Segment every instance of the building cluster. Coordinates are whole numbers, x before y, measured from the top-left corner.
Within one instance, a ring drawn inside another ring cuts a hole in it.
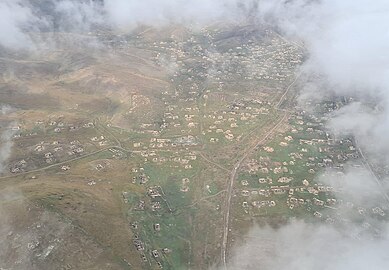
[[[349,204],[351,208],[351,202],[346,203],[338,199],[337,194],[347,194],[349,191],[344,179],[345,175],[345,165],[356,167],[362,166],[359,153],[356,148],[352,139],[347,138],[335,139],[323,130],[323,119],[303,112],[297,114],[290,119],[290,130],[284,135],[277,136],[276,141],[261,147],[259,153],[248,159],[242,164],[241,171],[242,176],[239,188],[244,211],[249,214],[251,209],[259,209],[270,205],[266,202],[274,200],[278,206],[287,207],[291,210],[302,207],[319,219],[324,217],[322,209],[327,208],[335,210]],[[324,179],[331,179],[331,184],[324,185],[317,183],[315,178],[319,174]],[[371,210],[372,214],[384,216],[386,212],[377,206]],[[358,214],[364,214],[366,206],[362,205],[358,208]],[[258,176],[257,180],[253,182],[253,176]],[[285,161],[278,161],[282,155]]]
[[[131,222],[129,227],[133,233],[133,243],[136,249],[139,253],[143,261],[151,265],[151,259],[153,259],[159,268],[163,268],[162,259],[163,261],[164,256],[168,256],[173,251],[166,247],[159,249],[152,246],[153,244],[143,240],[143,238],[148,238],[151,236],[145,236],[146,231],[158,235],[163,235],[165,226],[163,226],[158,222],[152,224],[144,223],[140,220],[135,220]],[[174,212],[169,203],[161,186],[148,186],[143,198],[137,202],[133,208],[134,211],[152,211],[149,213],[161,218],[161,213],[166,211],[170,213]],[[131,192],[122,192],[122,197],[125,204],[130,202]],[[150,228],[144,229],[146,228],[141,229],[142,226],[150,226]],[[146,177],[143,173],[140,178]]]
[[[159,52],[156,54],[155,61],[162,66],[168,66],[175,72],[173,76],[178,78],[183,75],[187,76],[192,80],[200,79],[205,80],[205,79],[217,81],[228,81],[232,79],[253,80],[286,81],[290,76],[293,76],[293,70],[302,63],[303,55],[300,48],[283,40],[271,31],[266,31],[265,41],[259,42],[249,38],[246,43],[227,48],[220,42],[216,40],[217,32],[213,33],[208,30],[204,30],[202,39],[190,37],[186,40],[179,41],[175,40],[155,42],[148,47]]]

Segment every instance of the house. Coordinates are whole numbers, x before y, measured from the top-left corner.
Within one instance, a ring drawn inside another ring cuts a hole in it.
[[[153,225],[154,230],[158,232],[159,232],[161,228],[160,229],[160,225],[161,224],[157,223]]]

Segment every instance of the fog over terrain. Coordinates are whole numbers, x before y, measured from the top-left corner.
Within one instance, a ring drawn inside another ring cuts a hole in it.
[[[12,137],[14,133],[11,128],[15,123],[10,124],[8,123],[1,123],[1,120],[0,122],[1,127],[0,136],[0,174],[2,174],[4,170],[5,163],[9,157],[11,153],[12,147]],[[13,110],[10,106],[4,105],[0,105],[0,115],[5,115],[9,113]]]
[[[10,156],[12,145],[12,136],[14,133],[9,128],[3,132],[2,133],[0,139],[0,172],[1,174],[4,170],[4,163],[8,158]]]
[[[387,53],[389,46],[389,2],[381,0],[370,2],[364,0],[348,1],[334,1],[329,0],[309,5],[305,5],[291,0],[291,4],[268,8],[266,13],[274,16],[283,30],[287,33],[296,35],[303,40],[309,53],[309,58],[304,68],[308,71],[325,75],[329,89],[337,94],[353,95],[361,99],[361,103],[351,104],[336,114],[330,125],[336,132],[351,133],[367,148],[372,147],[374,151],[385,156],[389,149],[387,132],[389,127],[389,114],[388,110],[389,92],[389,57]],[[365,108],[371,102],[376,102],[377,108]],[[321,95],[316,91],[315,95]],[[319,88],[319,92],[324,90]]]
[[[327,127],[339,136],[352,134],[364,150],[373,157],[389,161],[389,2],[385,0],[300,0],[296,1],[262,0],[199,0],[195,1],[175,0],[107,0],[103,1],[49,0],[0,0],[0,46],[13,50],[35,50],[48,44],[42,43],[35,33],[55,31],[80,32],[103,26],[119,32],[128,33],[139,25],[164,26],[171,24],[182,24],[195,28],[226,20],[231,23],[246,21],[273,24],[280,33],[294,40],[307,50],[308,58],[301,69],[303,73],[319,75],[321,81],[312,82],[303,89],[300,96],[301,104],[306,100],[312,98],[319,100],[323,97],[331,94],[352,96],[356,100],[333,114]],[[353,223],[354,218],[351,214],[342,229],[331,225],[313,225],[297,220],[277,229],[255,227],[248,234],[244,245],[231,250],[230,269],[316,269],[321,270],[368,269],[387,269],[389,264],[389,226],[385,222],[369,224],[362,229]],[[333,177],[330,171],[318,180],[324,183],[330,181],[341,182],[350,191],[337,199],[346,200],[350,198],[362,201],[373,208],[376,198],[387,199],[385,181],[379,182],[371,172],[364,169],[356,169],[350,166],[344,176]],[[10,133],[4,131],[0,148],[0,170],[11,149]]]
[[[150,0],[146,1],[106,0],[41,0],[37,1],[29,0],[1,0],[0,5],[0,45],[14,49],[29,49],[38,47],[43,45],[34,43],[31,34],[42,31],[68,31],[72,32],[87,31],[97,26],[128,32],[141,25],[161,27],[171,24],[183,24],[189,27],[199,27],[220,21],[232,21],[240,20],[246,16],[253,4],[253,1],[228,0],[199,0],[195,1],[173,0]]]
[[[261,18],[275,22],[286,35],[301,38],[309,54],[309,58],[302,68],[308,74],[318,74],[326,81],[308,86],[302,91],[300,99],[313,98],[317,100],[328,94],[349,95],[359,100],[334,113],[327,126],[337,135],[352,134],[369,154],[382,159],[388,159],[389,100],[389,58],[387,51],[389,44],[389,3],[385,1],[346,0],[342,1],[288,1],[288,4],[267,2],[260,11]],[[389,248],[388,223],[374,224],[374,232],[369,231],[371,224],[365,222],[363,230],[352,222],[356,217],[351,216],[345,206],[344,210],[346,217],[345,226],[340,228],[330,225],[315,226],[299,221],[293,221],[277,230],[269,228],[258,228],[251,231],[243,251],[237,249],[230,265],[237,269],[247,268],[256,269],[260,264],[260,269],[368,269],[388,269],[389,258],[385,251]],[[366,207],[373,206],[377,199],[386,195],[381,193],[387,191],[387,187],[377,185],[375,177],[366,169],[356,169],[350,166],[343,177],[326,174],[319,179],[322,183],[341,184],[348,194],[337,195],[339,200],[346,200],[362,201]],[[262,240],[268,244],[265,251],[261,244]],[[273,253],[269,252],[273,246]]]

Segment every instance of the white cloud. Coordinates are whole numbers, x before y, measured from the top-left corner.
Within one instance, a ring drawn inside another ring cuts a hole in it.
[[[0,2],[0,45],[7,47],[16,49],[20,49],[28,47],[32,45],[32,42],[29,36],[23,30],[23,28],[28,22],[35,21],[35,19],[31,11],[28,7],[24,6],[22,0],[4,0]]]
[[[346,230],[342,230],[330,225],[318,225],[311,224],[301,221],[294,221],[277,229],[273,229],[269,227],[253,228],[246,237],[246,243],[242,246],[233,250],[233,254],[230,261],[229,269],[241,269],[282,270],[286,269],[293,270],[309,270],[313,269],[322,270],[363,270],[368,269],[381,270],[385,270],[389,264],[389,257],[387,253],[389,246],[389,236],[387,227],[383,228],[380,235],[373,235],[365,232],[366,229],[356,226],[350,227]]]
[[[195,1],[175,0],[149,0],[145,1],[139,0],[130,1],[122,0],[106,0],[105,7],[109,19],[117,26],[123,29],[131,29],[139,25],[161,26],[165,26],[171,23],[175,24],[196,25],[205,25],[219,20],[228,21],[236,19],[239,12],[238,3],[242,1],[232,0],[199,0]]]

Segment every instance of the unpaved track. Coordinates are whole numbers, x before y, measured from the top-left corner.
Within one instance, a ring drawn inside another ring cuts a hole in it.
[[[264,143],[284,122],[289,114],[288,110],[281,109],[280,107],[286,96],[290,90],[295,84],[301,75],[299,73],[292,82],[288,86],[285,90],[283,94],[275,105],[275,109],[283,113],[283,117],[277,122],[275,124],[270,131],[265,134],[261,139],[259,139],[253,147],[249,147],[243,155],[237,162],[231,172],[227,185],[227,192],[225,201],[224,206],[223,229],[223,233],[221,249],[221,259],[224,269],[227,270],[227,260],[228,240],[228,236],[230,228],[230,217],[231,203],[233,188],[236,178],[237,173],[240,168],[242,164],[255,148]]]

